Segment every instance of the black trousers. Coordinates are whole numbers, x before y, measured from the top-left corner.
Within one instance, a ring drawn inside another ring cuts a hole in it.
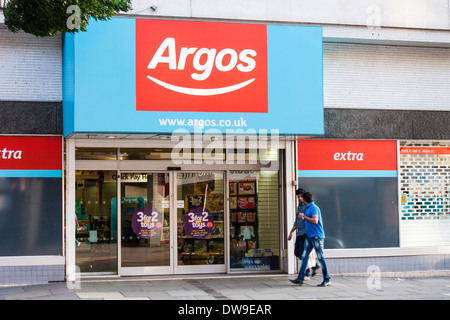
[[[296,238],[294,252],[295,256],[299,259],[301,259],[302,253],[303,253],[305,240],[307,236],[306,234],[295,237]],[[310,273],[310,271],[308,268],[305,275],[309,277]]]
[[[298,236],[296,238],[295,244],[294,253],[297,258],[301,259],[302,253],[303,253],[305,240],[307,236],[306,234]]]

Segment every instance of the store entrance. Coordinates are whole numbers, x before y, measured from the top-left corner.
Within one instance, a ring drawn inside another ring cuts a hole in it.
[[[119,181],[121,203],[120,207],[119,234],[119,275],[181,274],[194,273],[209,273],[226,272],[224,248],[225,201],[224,172],[200,172],[171,171],[169,172],[120,172]]]
[[[282,269],[282,231],[283,225],[282,206],[283,192],[278,150],[258,154],[265,163],[208,166],[203,163],[173,167],[173,160],[164,160],[165,152],[154,153],[145,149],[78,147],[76,153],[75,171],[68,184],[67,198],[75,197],[74,208],[68,207],[67,214],[76,226],[73,247],[69,245],[73,230],[70,225],[67,229],[68,255],[81,273],[87,275],[143,275],[217,273],[275,271]]]

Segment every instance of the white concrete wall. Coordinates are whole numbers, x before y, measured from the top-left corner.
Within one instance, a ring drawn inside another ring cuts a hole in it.
[[[181,18],[219,19],[295,23],[327,24],[359,26],[371,26],[444,30],[450,30],[450,7],[449,0],[132,0],[133,10],[126,14]],[[153,5],[157,5],[156,12],[149,8]],[[3,16],[0,11],[0,23],[3,23]]]
[[[435,29],[449,30],[450,26],[449,15],[449,0],[275,0],[133,0],[133,9],[132,14],[172,17],[243,20],[255,21],[301,23],[346,25],[361,26],[372,26],[404,28]],[[156,11],[150,10],[150,5],[157,5]]]
[[[141,17],[180,19],[189,19],[259,23],[310,24],[323,26],[324,42],[340,42],[439,47],[450,47],[450,0],[275,0],[133,0],[133,10],[126,14]]]

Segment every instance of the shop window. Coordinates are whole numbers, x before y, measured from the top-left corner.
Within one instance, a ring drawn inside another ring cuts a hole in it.
[[[0,256],[24,256],[47,255],[62,255],[62,190],[60,178],[27,178],[0,177]]]
[[[237,269],[254,270],[279,270],[280,226],[279,197],[279,177],[277,171],[231,171],[229,183],[230,231],[230,268],[236,270]]]
[[[325,249],[399,247],[399,236],[397,178],[384,177],[303,177],[298,180],[300,187],[313,194],[315,202],[321,210],[325,234],[325,239],[324,243]]]
[[[255,164],[258,162],[265,164],[278,164],[279,149],[254,149],[244,148],[242,149],[226,149],[226,159],[227,163],[248,164]]]
[[[185,148],[119,148],[119,160],[174,160],[172,161],[188,164],[192,164],[199,160],[207,161],[222,164],[226,163],[249,164],[260,162],[263,163],[277,163],[278,159],[278,149],[234,149],[208,148],[198,149],[197,148]],[[76,160],[117,160],[117,148],[95,148],[77,147],[76,152]]]
[[[120,160],[171,160],[171,154],[172,148],[120,148]]]
[[[225,233],[224,226],[224,174],[221,172],[210,172],[194,173],[185,172],[177,174],[177,202],[184,205],[177,208],[177,241],[178,265],[211,265],[224,264],[224,237]]]
[[[82,272],[117,273],[117,205],[115,171],[76,171],[76,264]]]
[[[117,149],[115,148],[85,148],[77,147],[76,150],[76,160],[117,160]]]

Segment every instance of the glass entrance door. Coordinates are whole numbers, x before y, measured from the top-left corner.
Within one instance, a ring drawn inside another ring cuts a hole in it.
[[[117,273],[117,265],[118,261],[117,254],[117,212],[115,207],[117,186],[116,181],[112,177],[116,175],[116,171],[84,170],[77,170],[75,174],[76,180],[76,201],[75,205],[76,211],[76,237],[75,241],[76,263],[82,273],[112,274]]]
[[[165,172],[159,173],[141,172],[139,173],[120,173],[121,214],[120,215],[120,258],[119,275],[173,274],[226,272],[224,244],[225,221],[224,194],[224,172]]]
[[[176,273],[226,272],[224,242],[225,229],[224,172],[203,172],[199,173],[189,172],[179,172],[176,179],[177,209],[176,219],[177,225],[177,260]]]
[[[171,244],[170,236],[171,232],[170,213],[170,173],[120,173],[121,211],[121,246],[120,255],[121,259],[120,274],[125,275],[158,274],[172,273]]]

